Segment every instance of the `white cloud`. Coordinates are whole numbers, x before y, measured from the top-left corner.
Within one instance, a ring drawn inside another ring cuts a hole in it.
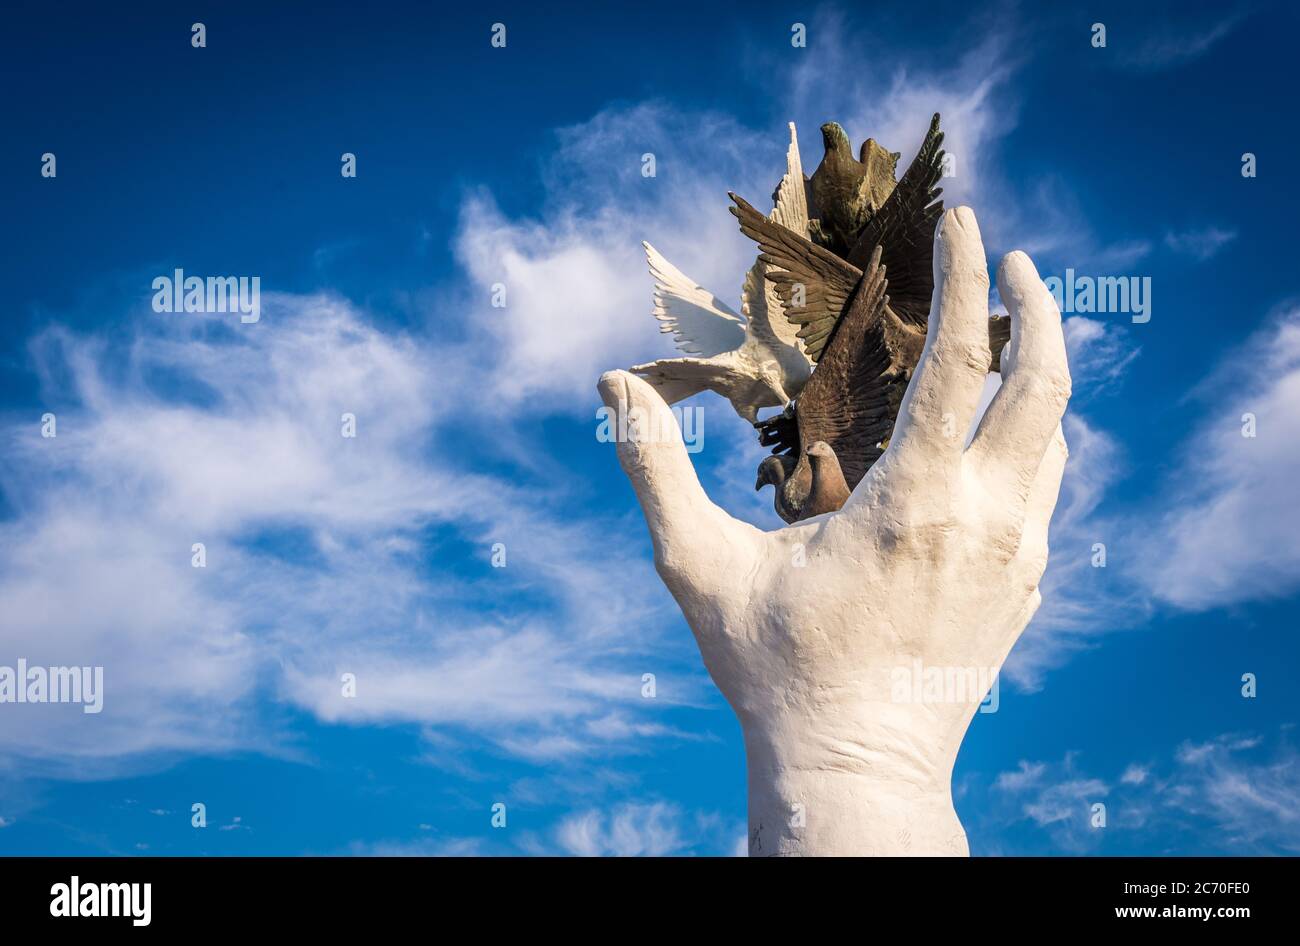
[[[747,852],[743,828],[729,823],[715,815],[700,813],[688,815],[675,805],[663,802],[641,803],[628,801],[609,809],[594,808],[568,815],[553,831],[554,842],[563,853],[579,856],[667,856],[690,854],[742,854]]]
[[[419,834],[413,839],[352,842],[347,849],[350,854],[365,856],[479,856],[487,854],[521,854],[537,856],[624,857],[654,857],[708,855],[744,856],[747,851],[744,823],[709,812],[685,810],[671,802],[628,800],[608,805],[587,807],[567,814],[545,831],[512,827],[510,831],[491,832],[491,837],[442,837],[431,833],[431,825],[418,825]],[[588,794],[589,784],[574,784],[575,794]],[[529,804],[521,798],[516,804]]]
[[[1140,71],[1156,71],[1181,65],[1203,55],[1234,30],[1245,17],[1246,9],[1238,9],[1211,21],[1204,15],[1188,17],[1180,8],[1178,28],[1172,29],[1156,29],[1147,33],[1144,39],[1134,45],[1121,47],[1120,62],[1125,67]]]
[[[1129,331],[1125,327],[1074,314],[1063,321],[1063,329],[1068,352],[1070,369],[1076,389],[1083,398],[1106,389],[1124,375],[1133,360],[1140,354],[1141,348],[1132,343]]]
[[[51,328],[32,347],[50,399],[59,402],[57,438],[40,437],[38,415],[7,418],[1,464],[11,517],[0,524],[0,632],[9,650],[37,665],[104,666],[104,712],[88,717],[76,706],[21,705],[0,716],[0,742],[7,765],[25,764],[90,775],[163,753],[241,750],[292,751],[258,707],[269,694],[302,706],[331,722],[410,722],[468,728],[507,748],[559,733],[573,740],[573,751],[674,735],[632,719],[623,732],[604,724],[619,707],[629,717],[647,711],[627,657],[657,651],[656,665],[670,671],[692,654],[689,640],[659,642],[669,607],[632,528],[562,514],[577,503],[581,482],[474,472],[493,438],[513,439],[504,423],[488,438],[468,438],[439,391],[447,376],[439,349],[415,337],[377,330],[349,304],[329,297],[265,296],[262,322],[234,329],[209,320],[140,314],[134,331],[112,342]],[[482,548],[482,567],[459,579],[426,567],[427,529],[451,530],[455,549]],[[488,568],[488,547],[498,539],[508,544],[508,568]],[[689,673],[657,703],[692,698]],[[356,439],[339,434],[343,411],[357,415]],[[207,568],[190,566],[194,542],[206,543]],[[340,675],[357,674],[357,696],[343,698]]]
[[[1097,779],[1071,779],[1050,786],[1041,791],[1035,798],[1024,805],[1024,812],[1040,826],[1077,822],[1088,818],[1092,806],[1105,798],[1109,791],[1105,783]]]
[[[467,857],[480,856],[486,853],[482,839],[470,837],[453,838],[423,839],[415,841],[398,841],[388,840],[373,842],[354,841],[346,850],[350,855],[362,857]],[[421,830],[428,829],[428,825],[419,825]]]
[[[1144,548],[1142,579],[1157,597],[1180,607],[1194,609],[1285,596],[1300,587],[1300,537],[1295,528],[1295,471],[1300,468],[1300,308],[1290,308],[1253,336],[1198,390],[1208,414],[1186,444],[1166,498],[1168,511],[1156,532],[1133,536]],[[1242,436],[1247,414],[1254,416],[1256,437]]]
[[[1056,848],[1076,853],[1086,849],[1096,840],[1095,830],[1091,825],[1093,816],[1092,805],[1105,804],[1112,789],[1105,781],[1078,773],[1076,754],[1068,752],[1060,763],[1020,761],[1016,769],[998,774],[992,782],[993,793],[981,813],[986,820],[999,819],[1003,826],[1026,819],[1045,831]]]
[[[992,195],[994,200],[985,199],[995,220],[1006,219],[995,232],[1002,247],[1023,249],[1033,258],[1043,276],[1062,275],[1067,267],[1081,274],[1110,275],[1126,274],[1152,251],[1149,239],[1130,236],[1112,240],[1104,240],[1088,222],[1088,214],[1071,183],[1054,174],[1045,174],[1040,178],[1015,185],[1002,181]],[[979,204],[981,221],[988,215]]]
[[[1001,790],[1019,792],[1040,783],[1046,770],[1046,763],[1030,763],[1021,759],[1016,770],[1000,773],[995,780],[995,787]]]
[[[1300,795],[1300,760],[1290,749],[1283,749],[1267,760],[1250,761],[1241,757],[1261,744],[1260,738],[1226,734],[1202,744],[1186,743],[1177,751],[1178,769],[1159,789],[1162,799],[1170,806],[1215,825],[1224,844],[1243,852],[1258,853],[1271,851],[1300,854],[1300,809],[1296,803]]]
[[[1199,261],[1204,262],[1216,255],[1221,249],[1236,238],[1238,234],[1236,230],[1228,230],[1213,226],[1208,226],[1203,228],[1180,231],[1167,231],[1164,238],[1165,245],[1175,252],[1190,256]]]
[[[581,856],[661,856],[679,853],[689,844],[681,835],[680,812],[675,806],[660,802],[646,805],[626,804],[607,814],[597,808],[569,816],[556,829],[556,841],[566,853]]]
[[[1015,770],[1001,773],[990,783],[995,792],[981,809],[979,829],[991,834],[1017,821],[1027,820],[1043,830],[1052,848],[1074,852],[1099,851],[1111,841],[1146,849],[1176,841],[1179,850],[1208,854],[1292,854],[1300,852],[1300,811],[1294,802],[1300,795],[1300,760],[1284,741],[1267,750],[1260,735],[1227,733],[1202,742],[1184,742],[1160,763],[1130,763],[1114,781],[1080,771],[1078,753],[1067,753],[1059,763],[1021,761]],[[1106,829],[1092,828],[1092,804],[1106,804]]]
[[[651,314],[651,285],[640,242],[647,239],[680,264],[688,274],[739,310],[740,287],[756,252],[726,209],[729,188],[751,195],[760,206],[783,173],[785,142],[779,137],[763,137],[725,118],[705,113],[683,113],[653,102],[628,108],[610,109],[559,133],[559,146],[546,175],[548,191],[537,219],[506,219],[487,194],[474,195],[463,206],[456,251],[473,287],[466,302],[470,350],[488,376],[479,380],[489,393],[490,408],[499,412],[558,412],[591,405],[595,380],[605,370],[676,353],[667,339],[660,336]],[[507,306],[495,309],[489,302],[493,285],[505,285]],[[656,176],[642,177],[641,154],[656,154]]]
[[[1118,443],[1074,412],[1068,412],[1062,424],[1070,452],[1049,534],[1051,557],[1040,586],[1043,603],[1004,665],[1003,675],[1030,692],[1041,688],[1048,671],[1065,663],[1072,654],[1096,645],[1098,637],[1124,627],[1127,619],[1135,623],[1146,606],[1134,590],[1115,578],[1114,557],[1118,526],[1100,511],[1107,491],[1124,472],[1124,461]],[[1096,566],[1101,553],[1106,555],[1106,567]]]
[[[1144,783],[1149,775],[1149,771],[1146,767],[1133,763],[1128,766],[1122,774],[1120,778],[1121,784],[1140,785]]]
[[[1086,252],[1083,258],[1096,270],[1102,272],[1113,272],[1127,270],[1148,255],[1152,248],[1149,240],[1138,238],[1124,240],[1099,246],[1094,246],[1090,252]]]

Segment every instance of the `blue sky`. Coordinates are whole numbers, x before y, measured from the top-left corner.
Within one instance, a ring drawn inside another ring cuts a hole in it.
[[[1003,670],[999,711],[976,717],[956,765],[953,790],[975,854],[1290,854],[1300,851],[1296,607],[1300,584],[1300,296],[1293,256],[1294,173],[1295,10],[1281,4],[914,5],[672,4],[602,10],[517,4],[466,14],[423,4],[133,4],[132,11],[16,4],[1,41],[7,147],[0,151],[5,311],[0,333],[0,663],[103,665],[105,710],[88,716],[74,706],[0,706],[0,854],[734,853],[744,837],[744,761],[738,724],[707,678],[686,625],[652,571],[648,535],[610,446],[594,439],[597,375],[671,352],[653,320],[641,239],[734,305],[753,252],[725,209],[727,189],[763,200],[782,174],[787,121],[797,122],[807,170],[819,161],[818,124],[832,119],[911,158],[932,111],[941,111],[956,169],[944,196],[975,208],[992,260],[1023,247],[1046,274],[1150,277],[1151,321],[1116,313],[1078,314],[1066,322],[1076,389],[1065,429],[1073,452],[1053,527],[1044,605]],[[750,484],[762,451],[724,402],[704,399],[705,449],[693,459],[716,502],[767,529],[780,522]],[[191,274],[261,276],[262,319],[153,312],[151,281],[179,267]],[[343,411],[359,418],[355,440],[338,436]],[[357,698],[340,698],[340,674],[357,674]],[[341,153],[357,154],[357,178],[340,176]],[[808,26],[808,48],[790,46],[793,22]],[[189,45],[194,21],[208,26],[206,49]],[[208,828],[190,827],[193,803],[206,804]],[[206,543],[207,568],[191,568],[193,542]],[[506,48],[489,46],[494,21],[507,25]],[[1107,827],[1089,827],[1094,802],[1107,805]],[[44,413],[57,415],[58,437],[39,436]],[[657,177],[641,177],[642,153],[657,155]],[[57,177],[40,176],[43,153],[57,155]],[[1258,696],[1242,698],[1244,673],[1257,674]],[[505,309],[489,304],[494,283],[507,285]],[[492,544],[505,544],[507,567],[490,566]],[[1106,48],[1090,44],[1095,22],[1107,26]],[[1256,155],[1257,177],[1241,175],[1243,153]],[[1257,436],[1242,437],[1242,414],[1256,415]]]

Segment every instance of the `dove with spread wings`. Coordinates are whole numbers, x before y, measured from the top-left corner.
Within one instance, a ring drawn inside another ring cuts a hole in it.
[[[647,380],[671,404],[708,389],[728,399],[740,416],[755,424],[759,408],[784,406],[799,394],[810,375],[811,363],[796,335],[797,326],[784,319],[773,286],[765,280],[767,266],[759,261],[745,274],[740,315],[680,271],[648,243],[643,244],[654,281],[654,315],[661,323],[661,332],[673,334],[675,343],[685,357],[669,358],[635,366],[631,370]],[[791,122],[786,172],[774,194],[775,207],[770,217],[762,218],[783,230],[806,237],[809,233],[808,183],[802,171],[795,128]]]

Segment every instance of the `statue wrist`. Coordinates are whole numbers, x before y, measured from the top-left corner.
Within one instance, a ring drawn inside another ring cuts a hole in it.
[[[817,719],[796,719],[797,714],[779,714],[760,720],[751,718],[744,723],[747,760],[749,847],[752,856],[967,855],[966,838],[951,802],[951,770],[964,728],[931,715],[874,705],[853,713],[840,704]]]

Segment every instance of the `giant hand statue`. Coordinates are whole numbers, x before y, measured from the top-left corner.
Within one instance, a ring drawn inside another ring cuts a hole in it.
[[[706,667],[741,721],[747,756],[750,855],[967,855],[968,845],[951,796],[951,773],[960,744],[984,692],[899,694],[900,671],[998,669],[1036,610],[1048,553],[1047,534],[1067,454],[1060,423],[1071,389],[1059,311],[1028,256],[1016,251],[1002,259],[997,283],[1011,318],[1011,341],[1001,360],[1003,382],[968,445],[966,434],[977,410],[988,367],[988,268],[975,216],[965,207],[946,212],[935,235],[935,291],[924,351],[903,402],[889,447],[840,510],[767,533],[735,519],[711,502],[698,481],[673,419],[665,421],[673,437],[636,436],[669,409],[653,388],[628,372],[607,372],[599,383],[607,407],[633,416],[632,434],[618,444],[619,459],[636,492],[652,535],[656,567],[695,634]]]

